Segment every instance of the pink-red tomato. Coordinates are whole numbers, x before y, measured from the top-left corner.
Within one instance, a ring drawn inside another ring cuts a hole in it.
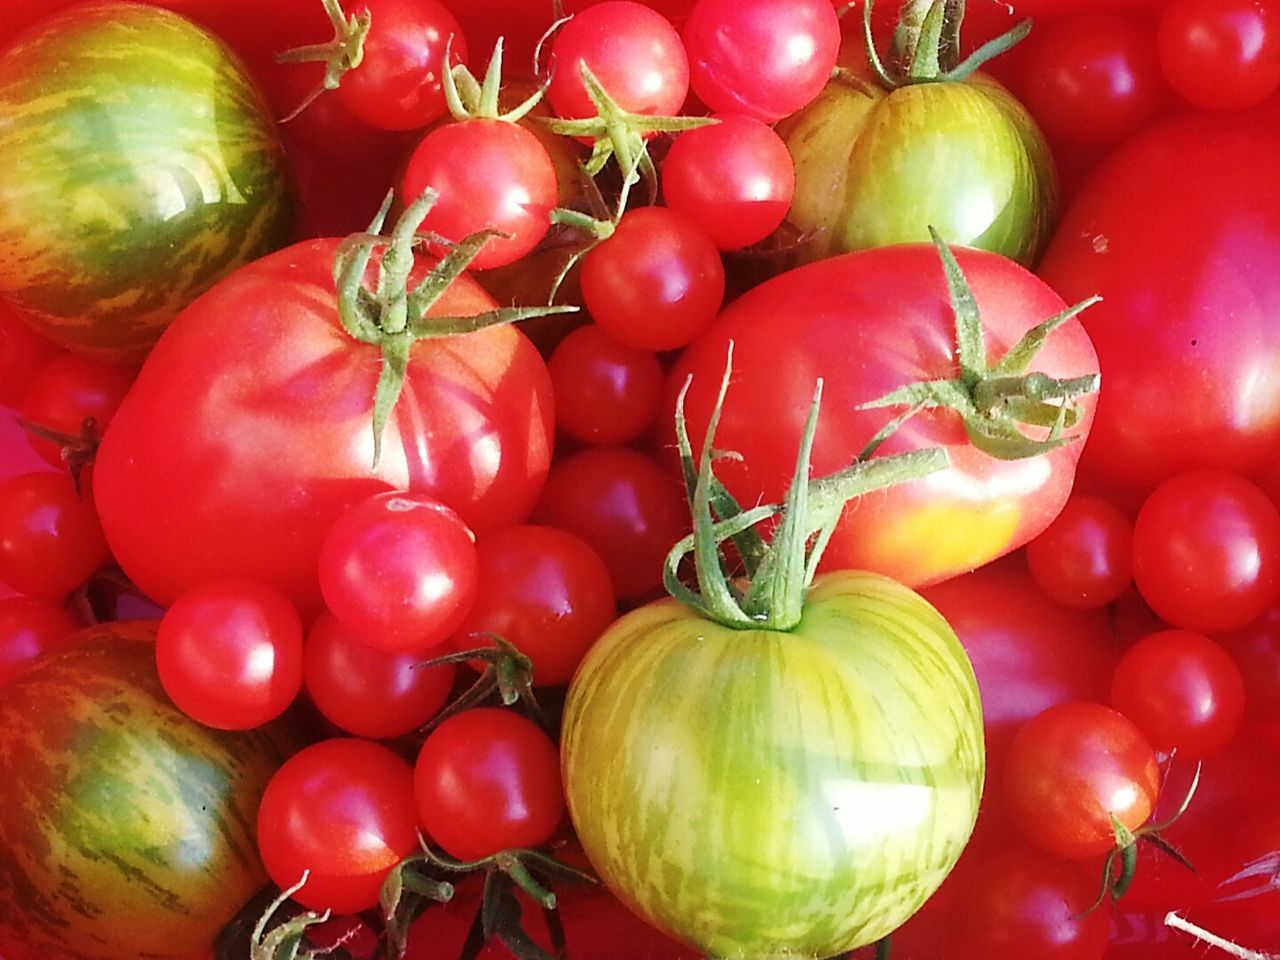
[[[526,524],[488,533],[478,539],[479,586],[476,598],[453,643],[460,651],[487,644],[486,634],[498,635],[509,642],[533,662],[533,683],[543,686],[567,684],[588,649],[618,614],[610,571],[596,551],[579,537],[555,527]]]
[[[1157,36],[1159,62],[1170,85],[1190,104],[1212,110],[1241,110],[1261,104],[1280,87],[1280,5],[1273,0],[1168,0],[1160,15]]]
[[[68,473],[42,470],[18,475],[0,482],[0,580],[22,594],[60,602],[110,558],[110,552],[89,491],[77,492]]]
[[[1026,557],[1029,570],[1036,583],[1045,594],[1065,606],[1087,609],[1103,606],[1118,598],[1132,583],[1132,522],[1122,510],[1102,498],[1081,494],[1072,494],[1058,515],[1045,531],[1026,545]]]
[[[14,406],[18,403],[30,382],[48,361],[60,352],[60,348],[38,333],[30,326],[21,320],[16,307],[9,305],[5,300],[0,300],[0,403]]]
[[[538,847],[550,839],[560,824],[565,810],[557,745],[543,729],[524,716],[501,708],[479,707],[448,717],[427,736],[417,757],[413,775],[415,800],[420,824],[430,838],[451,856],[464,860],[476,860],[505,850]]]
[[[789,209],[795,187],[795,167],[785,143],[766,122],[741,114],[722,113],[713,116],[719,122],[680,133],[663,159],[661,174],[664,203],[702,226],[718,248],[725,250],[739,249],[764,239],[783,223]]]
[[[1269,611],[1242,629],[1214,636],[1235,662],[1243,678],[1246,691],[1246,712],[1251,719],[1266,722],[1280,722],[1280,606],[1273,606]]]
[[[423,651],[448,637],[461,623],[474,600],[480,575],[474,534],[454,511],[429,495],[408,491],[380,493],[354,504],[340,515],[323,539],[318,556],[319,586],[328,608],[339,622],[372,647],[391,652]]]
[[[1147,822],[1154,810],[1160,788],[1160,773],[1155,752],[1138,727],[1122,714],[1099,703],[1073,702],[1048,708],[1022,726],[1010,744],[1002,779],[1002,794],[1010,816],[1025,839],[1052,856],[1070,859],[1085,859],[1099,856],[1118,846],[1113,818],[1132,832]]]
[[[51,601],[22,596],[0,597],[0,688],[18,673],[36,661],[39,657],[76,631],[80,625],[65,608]]]
[[[162,615],[156,638],[156,663],[162,686],[177,707],[199,723],[221,730],[242,730],[256,728],[281,715],[299,693],[302,685],[303,630],[297,611],[281,593],[268,585],[249,579],[213,579],[197,585],[182,593]]]
[[[588,323],[571,331],[556,345],[547,363],[554,389],[557,427],[565,436],[587,443],[625,443],[639,438],[653,428],[661,408],[665,373],[655,352],[628,346],[616,340],[595,324]]]
[[[269,781],[258,811],[257,830],[261,858],[274,884],[290,889],[306,876],[306,883],[291,896],[295,902],[311,910],[356,913],[378,905],[381,886],[395,864],[418,849],[418,842],[412,766],[392,750],[376,742],[354,738],[334,738],[306,747],[287,760]]]
[[[1225,649],[1203,635],[1181,630],[1167,630],[1148,635],[1129,648],[1120,659],[1111,681],[1111,705],[1134,722],[1157,750],[1167,753],[1175,751],[1181,757],[1200,758],[1214,753],[1227,745],[1238,732],[1244,717],[1245,685],[1239,669]]]
[[[1280,597],[1280,512],[1256,484],[1230,471],[1211,469],[1188,470],[1163,482],[1145,500],[1135,520],[1133,536],[1133,565],[1135,582],[1144,599],[1161,618],[1173,626],[1204,633],[1223,632],[1242,628],[1265,613]]]
[[[401,395],[383,431],[381,459],[374,465],[372,411],[381,358],[377,347],[354,340],[340,325],[334,294],[333,261],[341,241],[329,239],[298,244],[239,270],[182,313],[149,356],[104,438],[94,468],[96,496],[117,561],[139,588],[162,605],[204,578],[233,575],[260,578],[287,593],[307,620],[321,608],[317,569],[320,544],[337,517],[358,500],[395,488],[425,492],[452,507],[476,532],[521,522],[534,506],[549,467],[554,430],[551,382],[543,360],[525,334],[508,326],[417,342],[412,348]],[[494,308],[494,301],[466,275],[453,283],[432,311],[436,315],[472,315]]]
[[[22,417],[34,425],[72,438],[81,438],[90,443],[105,429],[136,376],[136,367],[114,364],[65,352],[53,358],[38,371],[23,395],[20,406]],[[64,445],[29,432],[29,440],[40,455],[49,463],[60,467],[64,462]],[[92,418],[93,427],[86,436],[87,421]]]

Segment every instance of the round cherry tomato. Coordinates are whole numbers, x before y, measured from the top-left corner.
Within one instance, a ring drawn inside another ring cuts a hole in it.
[[[1065,606],[1085,609],[1103,606],[1118,598],[1132,583],[1132,522],[1121,510],[1102,498],[1073,493],[1053,522],[1037,537],[1027,544],[1026,557],[1029,569],[1039,588],[1048,596]]]
[[[1243,110],[1261,103],[1280,87],[1280,6],[1273,0],[1169,0],[1160,16],[1157,37],[1160,64],[1170,85],[1192,105],[1213,110]]]
[[[0,580],[26,595],[60,601],[109,559],[110,554],[91,496],[76,491],[69,475],[61,472],[42,471],[17,475],[0,483]]]
[[[0,298],[0,403],[13,406],[18,403],[30,382],[50,359],[59,352],[59,348],[51,341],[35,331],[29,324],[21,320],[17,309]]]
[[[388,748],[376,742],[352,738],[334,738],[308,746],[286,761],[268,783],[258,811],[257,830],[261,858],[272,880],[282,888],[292,888],[306,876],[306,882],[291,898],[311,910],[332,910],[338,913],[355,913],[377,905],[382,884],[392,867],[418,848],[412,765]]]
[[[0,687],[19,672],[32,664],[45,652],[51,649],[74,632],[79,625],[67,610],[51,601],[22,596],[0,598]]]
[[[1218,635],[1214,639],[1218,641],[1237,664],[1245,684],[1247,713],[1251,719],[1267,722],[1280,721],[1280,606],[1273,606],[1268,612],[1240,630]]]
[[[661,408],[664,374],[655,352],[624,345],[597,325],[588,323],[570,332],[555,346],[548,363],[555,395],[557,427],[567,436],[588,443],[624,443],[639,438],[653,426]]]
[[[536,723],[507,709],[482,707],[467,710],[446,719],[428,735],[418,755],[413,776],[418,818],[428,836],[454,858],[477,860],[503,850],[538,847],[551,838],[564,815],[564,798],[560,780],[558,747]]]
[[[68,353],[52,358],[36,375],[24,393],[20,406],[22,416],[32,424],[92,444],[106,428],[137,373],[136,367],[118,365]],[[64,445],[31,432],[28,437],[33,446],[46,461],[56,466],[64,464]],[[93,429],[85,436],[87,421],[92,418]]]

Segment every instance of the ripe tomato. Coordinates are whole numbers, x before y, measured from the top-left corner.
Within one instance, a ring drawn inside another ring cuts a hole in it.
[[[136,375],[135,366],[112,364],[65,352],[53,358],[38,371],[23,394],[20,407],[23,418],[35,426],[66,435],[69,439],[65,444],[30,433],[29,440],[40,455],[52,465],[60,467],[69,459],[78,459],[82,463],[109,422]],[[77,450],[76,441],[78,437],[85,448]],[[92,417],[92,429],[86,423]]]
[[[98,569],[110,556],[98,515],[88,491],[77,492],[69,475],[63,472],[41,470],[15,476],[0,482],[0,581],[26,595],[60,601]]]
[[[78,626],[74,618],[61,606],[49,601],[19,595],[0,598],[0,686],[34,662],[46,651],[53,648],[75,632]]]
[[[548,362],[556,398],[557,427],[564,435],[589,444],[624,443],[638,439],[653,427],[661,409],[664,375],[660,361],[656,353],[622,344],[594,324],[588,323],[568,333],[554,348]]]
[[[1100,607],[1118,598],[1131,585],[1133,526],[1131,521],[1120,509],[1104,499],[1081,494],[1073,494],[1050,526],[1027,544],[1026,557],[1029,569],[1039,588],[1048,596],[1066,606],[1086,609]]]
[[[954,319],[936,249],[919,244],[882,248],[832,258],[789,271],[754,288],[726,307],[710,329],[681,355],[670,376],[668,411],[673,411],[676,391],[693,375],[685,409],[695,450],[700,446],[731,340],[734,379],[752,387],[729,395],[717,435],[717,446],[741,454],[718,472],[739,503],[779,502],[794,471],[795,448],[816,379],[824,380],[824,415],[818,425],[812,461],[814,476],[828,475],[850,464],[895,412],[858,407],[908,383],[957,376]],[[913,586],[941,581],[1011,551],[1041,532],[1060,511],[1071,489],[1080,441],[1022,460],[999,460],[973,447],[957,414],[933,409],[910,420],[884,444],[883,453],[943,446],[950,454],[951,468],[862,498],[847,506],[823,559],[824,567],[875,570]],[[960,248],[955,255],[973,290],[985,326],[988,356],[993,362],[1033,326],[1065,309],[1062,301],[1044,283],[1006,257]],[[1097,373],[1096,355],[1077,319],[1052,332],[1033,367],[1053,377]],[[1093,398],[1086,397],[1074,435],[1081,440],[1088,432]]]
[[[1160,65],[1171,86],[1192,105],[1213,110],[1241,110],[1261,104],[1280,87],[1280,5],[1270,0],[1169,0],[1160,14],[1157,36]]]
[[[340,325],[333,288],[332,265],[340,240],[317,240],[296,245],[245,267],[185,311],[153,351],[103,439],[94,470],[96,496],[117,562],[145,593],[164,605],[203,578],[227,575],[258,577],[282,590],[308,619],[321,607],[317,570],[320,543],[341,512],[360,499],[391,489],[423,490],[453,508],[476,532],[519,522],[531,511],[548,469],[554,428],[550,379],[540,355],[524,335],[512,327],[493,327],[471,334],[419,341],[412,349],[402,393],[385,428],[381,460],[373,466],[372,408],[380,359],[378,347],[355,341]],[[436,314],[473,315],[493,308],[494,300],[464,275],[436,302]]]

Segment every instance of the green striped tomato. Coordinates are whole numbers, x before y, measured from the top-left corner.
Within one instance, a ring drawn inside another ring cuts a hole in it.
[[[225,733],[205,728],[186,718],[166,699],[154,666],[155,622],[139,621],[91,628],[0,689],[0,778],[5,802],[0,803],[0,955],[9,960],[163,960],[195,956],[208,949],[216,934],[267,882],[253,834],[258,801],[284,754],[274,732]]]
[[[941,883],[965,846],[976,818],[984,771],[983,728],[975,677],[965,653],[945,620],[918,594],[878,574],[844,571],[820,576],[809,591],[800,625],[790,632],[734,629],[705,620],[673,599],[659,600],[621,617],[591,649],[568,689],[562,738],[562,769],[571,818],[591,864],[614,893],[657,927],[719,959],[824,958],[879,939],[905,921]]]
[[[0,275],[0,294],[18,304],[46,335],[64,346],[103,357],[140,356],[179,310],[224,275],[284,242],[289,223],[288,189],[282,146],[267,107],[237,58],[222,43],[186,19],[157,7],[114,0],[97,0],[68,8],[21,35],[0,54]]]

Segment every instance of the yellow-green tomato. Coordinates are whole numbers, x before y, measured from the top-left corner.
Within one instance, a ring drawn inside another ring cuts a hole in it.
[[[969,659],[946,621],[914,591],[878,574],[844,571],[819,576],[810,590],[801,623],[793,631],[739,630],[703,619],[673,599],[657,601],[622,616],[590,650],[568,690],[562,741],[562,767],[570,816],[590,863],[614,894],[659,928],[718,959],[825,958],[882,938],[908,918],[943,881],[969,838],[977,813],[984,775],[983,727],[977,686]]]
[[[1049,239],[1056,207],[1056,174],[1045,139],[1024,107],[995,80],[978,72],[964,82],[942,81],[909,84],[888,92],[873,80],[850,76],[835,76],[811,104],[777,126],[796,164],[796,187],[789,220],[797,229],[814,235],[798,252],[805,261],[877,246],[929,240],[928,227],[933,226],[947,242],[986,249],[1031,266]]]

